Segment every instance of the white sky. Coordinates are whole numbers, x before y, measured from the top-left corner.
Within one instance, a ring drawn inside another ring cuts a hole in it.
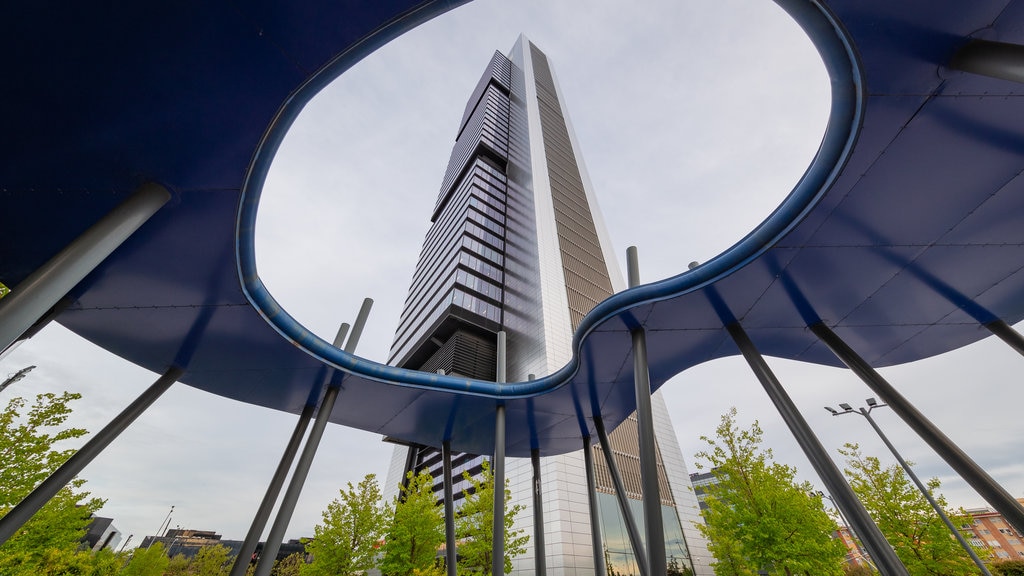
[[[465,102],[494,50],[507,51],[523,31],[551,58],[616,250],[638,245],[645,281],[677,274],[692,260],[706,261],[738,240],[776,207],[800,177],[818,146],[828,109],[828,85],[820,61],[802,32],[771,1],[651,2],[636,10],[619,1],[477,1],[417,28],[366,59],[315,98],[296,122],[274,163],[261,204],[256,243],[260,274],[279,303],[328,342],[341,321],[352,321],[364,295],[377,301],[358,353],[384,362]],[[136,544],[157,529],[171,505],[177,506],[170,525],[216,531],[231,539],[242,539],[297,417],[227,400],[177,384],[84,472],[90,490],[109,501],[103,511]],[[1021,357],[993,338],[965,349],[882,373],[1015,496],[1024,496],[1024,467],[1018,455],[1024,426],[1019,415]],[[54,325],[0,361],[0,378],[30,364],[39,368],[0,395],[0,399],[66,389],[83,393],[70,423],[96,432],[157,377],[95,347]],[[710,362],[681,374],[663,387],[685,457],[694,472],[693,457],[729,406],[737,406],[742,424],[758,418],[777,460],[798,467],[801,477],[820,483],[752,374],[740,358]],[[852,440],[887,463],[893,461],[866,423],[855,417],[832,418],[821,407],[849,401],[858,407],[871,393],[847,371],[768,359],[828,450]],[[321,512],[344,484],[375,472],[383,483],[391,450],[376,435],[331,425],[327,432],[286,537],[310,536]],[[922,477],[938,476],[951,503],[969,508],[986,504],[890,411],[882,409],[876,419]]]

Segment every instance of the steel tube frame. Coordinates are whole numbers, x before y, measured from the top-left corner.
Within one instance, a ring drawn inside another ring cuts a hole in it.
[[[167,189],[157,183],[147,183],[138,188],[135,192],[17,285],[0,302],[0,351],[5,350],[33,325],[39,319],[163,206],[172,197]]]
[[[929,492],[927,488],[910,467],[870,415],[871,409],[860,408],[858,412],[864,416],[903,469],[921,492],[943,522],[979,569],[984,576],[992,576],[984,563],[966,540],[963,535],[954,525],[945,513],[942,508]]]
[[[338,395],[340,391],[340,384],[330,385],[334,372],[329,370],[326,379],[328,386],[318,410],[310,432],[282,500],[276,517],[255,570],[254,576],[269,576],[275,562],[287,528],[304,485]],[[344,348],[345,352],[354,352],[373,303],[372,299],[365,298]],[[345,339],[349,326],[343,323],[333,343],[337,348]]]
[[[263,499],[253,520],[230,572],[230,576],[244,576],[250,565],[260,538],[276,502],[312,417],[315,408],[315,404],[307,404],[304,408],[283,453]]]
[[[829,347],[841,361],[845,364],[895,412],[909,426],[970,485],[1012,525],[1020,532],[1024,532],[1024,508],[999,484],[918,410],[848,345],[822,322],[809,326],[813,333]]]
[[[836,500],[836,504],[845,514],[860,536],[883,576],[909,576],[908,572],[845,479],[761,355],[738,322],[734,322],[725,327],[789,428],[828,491]]]
[[[975,39],[969,42],[954,55],[948,67],[966,72],[987,76],[1020,83],[1024,83],[1024,46],[1014,44]]]
[[[505,420],[505,406],[499,402],[495,409],[495,445],[492,465],[493,483],[492,564],[492,576],[504,576],[505,563],[504,536],[505,530],[505,504],[504,500],[506,435]],[[496,382],[503,384],[506,380],[506,334],[503,330],[497,334],[497,355]]]
[[[545,535],[543,515],[543,504],[541,474],[540,451],[536,448],[531,450],[531,460],[533,476],[532,482],[533,492],[534,526],[535,572],[536,576],[546,576],[546,554]]]
[[[628,502],[624,485],[614,457],[606,431],[601,416],[594,416],[595,427],[605,460],[610,472],[621,514],[625,523],[627,532],[637,563],[640,576],[648,576],[650,573],[648,569],[647,558],[640,533]]]
[[[442,442],[443,479],[446,549],[445,554],[447,576],[457,576],[457,558],[454,503],[452,469],[451,446],[449,439]]]
[[[597,499],[596,480],[590,436],[583,436],[583,446],[585,470],[592,535],[592,543],[595,574],[603,576],[608,573],[604,556],[603,541],[600,523],[599,505]]]
[[[1024,355],[1024,337],[1005,322],[1001,320],[996,320],[984,324],[985,327],[1019,353]]]
[[[4,543],[22,527],[32,516],[77,475],[171,386],[185,371],[180,367],[172,366],[134,401],[117,415],[110,423],[97,433],[28,495],[4,516],[0,520],[0,546]]]
[[[639,442],[639,450],[648,564],[651,575],[665,574],[667,565],[659,483],[657,474],[656,447],[653,426],[650,383],[646,344],[646,335],[642,326],[631,330],[634,365],[634,379]],[[640,285],[638,257],[636,247],[632,246],[627,249],[628,286],[633,287]]]

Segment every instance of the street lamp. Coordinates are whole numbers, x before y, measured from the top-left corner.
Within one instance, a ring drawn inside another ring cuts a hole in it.
[[[37,367],[33,365],[22,369],[7,378],[3,383],[0,383],[0,393],[10,385],[24,378],[27,374],[27,373]]]
[[[841,520],[849,532],[854,545],[860,558],[867,562],[869,566],[874,567],[868,555],[862,548],[860,544],[859,539],[840,508],[831,495],[819,490],[814,493],[821,498],[826,498],[831,502],[833,507],[839,515]]]
[[[834,416],[839,416],[854,413],[864,416],[907,474],[912,480],[938,515],[978,567],[984,576],[992,576],[986,566],[960,532],[953,524],[939,505],[930,494],[925,486],[898,452],[879,427],[870,414],[873,409],[888,406],[884,404],[879,404],[875,398],[868,398],[866,401],[868,408],[853,409],[848,403],[840,403],[841,412],[829,407],[824,407]]]

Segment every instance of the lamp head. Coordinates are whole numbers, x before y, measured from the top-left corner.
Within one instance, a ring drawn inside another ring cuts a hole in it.
[[[838,415],[838,413],[834,408],[827,406],[823,407],[833,415],[833,416]]]
[[[840,403],[839,406],[842,409],[847,412],[852,411],[853,409],[850,404],[846,403]]]
[[[868,397],[865,401],[869,407],[875,407],[878,405],[877,400],[873,397],[869,398]]]

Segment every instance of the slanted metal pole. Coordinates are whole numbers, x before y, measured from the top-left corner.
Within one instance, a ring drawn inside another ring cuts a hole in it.
[[[283,498],[255,570],[255,576],[269,576],[274,564],[288,526],[307,477],[327,423],[340,390],[340,385],[329,385],[318,410],[312,427]],[[354,352],[373,301],[367,297],[364,301],[344,348],[345,352]],[[333,343],[338,348],[344,340],[347,326],[343,324]],[[327,382],[331,380],[334,371],[328,371]]]
[[[1001,486],[895,389],[862,358],[823,323],[816,323],[809,328],[821,340],[890,407],[970,485],[1012,525],[1020,532],[1024,532],[1024,508]]]
[[[593,557],[596,576],[604,576],[607,572],[603,546],[603,539],[601,530],[599,506],[597,501],[596,480],[590,436],[583,436],[583,446],[584,458],[592,536]]]
[[[543,515],[543,506],[541,472],[540,453],[539,449],[531,449],[531,459],[533,475],[533,493],[534,527],[535,571],[536,576],[546,576],[546,556],[545,535]]]
[[[1019,353],[1024,355],[1024,337],[1005,322],[1000,319],[984,324],[985,327]]]
[[[48,477],[0,520],[0,546],[13,535],[43,506],[77,475],[176,381],[185,372],[182,368],[172,366],[134,401],[121,412],[106,426],[92,437],[89,441]]]
[[[0,351],[5,350],[14,342],[155,213],[170,199],[171,195],[162,185],[147,182],[104,217],[94,224],[48,261],[12,289],[10,293],[0,300]]]
[[[960,530],[956,528],[938,503],[932,496],[924,484],[913,471],[870,415],[871,408],[866,409],[862,407],[858,411],[864,416],[910,478],[921,492],[943,522],[968,554],[984,576],[992,576],[983,561],[979,558],[974,550],[964,537]]]
[[[636,559],[640,576],[645,576],[649,575],[647,560],[638,528],[629,504],[624,485],[614,457],[607,434],[601,416],[594,416],[595,427],[605,460],[610,472],[621,514],[625,524],[630,543]]]
[[[958,51],[949,64],[950,68],[972,73],[1011,81],[1024,83],[1024,46],[1014,44],[974,39]]]
[[[642,327],[631,330],[633,351],[635,392],[637,409],[641,478],[643,490],[643,503],[649,570],[652,575],[664,574],[667,569],[667,564],[659,482],[658,483],[656,456],[657,452],[654,435],[650,384],[645,332]],[[640,285],[637,250],[635,246],[627,248],[627,262],[629,286],[634,287]]]
[[[492,556],[492,576],[504,576],[505,563],[504,543],[505,523],[505,508],[504,504],[506,432],[505,427],[505,406],[499,403],[496,407],[495,416],[495,446],[492,467],[494,485],[493,493]],[[496,382],[503,384],[506,380],[506,333],[502,331],[497,334],[497,359]]]
[[[445,556],[447,576],[457,576],[457,558],[455,524],[451,448],[450,441],[445,440],[442,444],[444,503],[446,546]]]
[[[855,528],[883,576],[909,576],[908,572],[847,482],[773,373],[739,323],[733,323],[726,328],[779,412],[827,489]]]
[[[230,576],[244,576],[250,565],[260,538],[275,504],[313,414],[315,408],[315,404],[307,404],[304,408],[283,453],[263,499],[257,511],[230,572]]]

